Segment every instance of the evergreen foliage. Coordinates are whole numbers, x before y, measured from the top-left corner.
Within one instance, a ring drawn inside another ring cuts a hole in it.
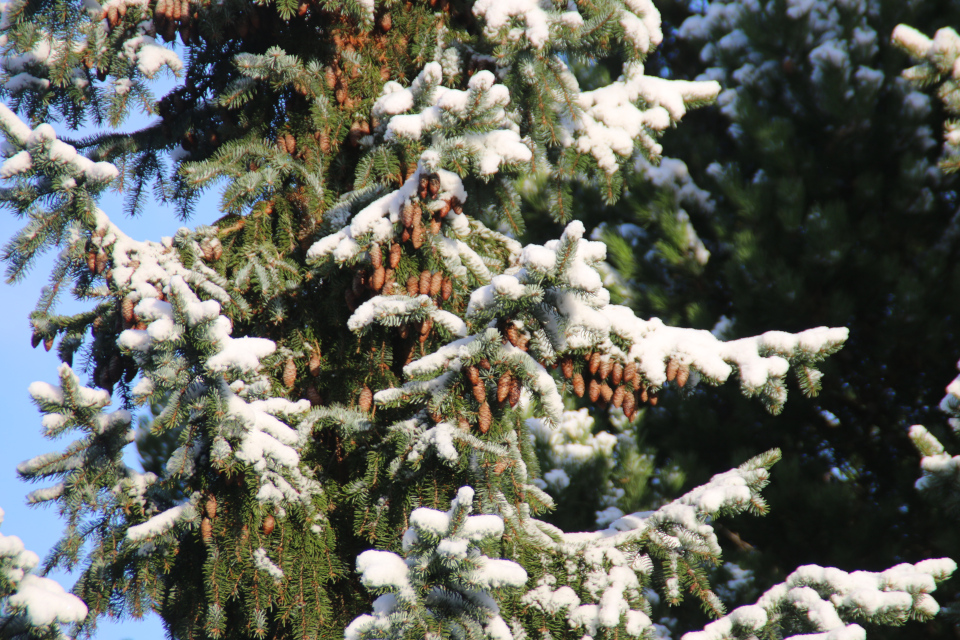
[[[29,495],[32,503],[56,503],[68,527],[45,566],[82,569],[75,592],[86,606],[78,631],[94,632],[97,617],[159,613],[171,638],[575,637],[651,637],[668,632],[654,621],[653,601],[678,604],[687,592],[716,621],[701,637],[778,637],[814,631],[826,638],[863,637],[857,620],[887,624],[930,619],[939,610],[929,593],[956,568],[951,560],[930,560],[874,575],[808,567],[730,617],[710,584],[710,569],[721,561],[715,519],[767,507],[761,492],[780,453],[775,448],[656,508],[614,518],[603,531],[568,533],[537,517],[555,507],[538,469],[537,442],[572,419],[564,403],[576,398],[631,419],[666,391],[738,379],[741,392],[774,415],[783,409],[791,368],[808,396],[819,390],[819,363],[843,346],[848,330],[824,327],[722,341],[708,331],[677,328],[610,302],[605,244],[584,238],[585,226],[573,218],[575,189],[591,188],[612,204],[638,161],[650,172],[662,153],[657,135],[718,94],[717,82],[670,80],[645,74],[644,59],[662,40],[659,12],[646,0],[544,4],[501,0],[398,2],[246,2],[21,0],[4,7],[4,93],[12,109],[0,105],[0,127],[6,136],[0,200],[29,222],[4,251],[14,281],[48,248],[60,251],[51,280],[31,318],[35,342],[58,347],[60,384],[34,383],[30,389],[50,438],[72,434],[74,443],[21,464],[22,478],[49,483]],[[126,193],[126,213],[139,213],[150,189],[189,216],[202,190],[220,184],[223,215],[213,227],[183,228],[159,242],[132,240],[96,203],[111,184]],[[158,407],[149,429],[177,445],[151,449],[166,460],[143,474],[123,464],[122,449],[133,441],[132,407]],[[15,556],[1,631],[18,615],[42,635],[82,617],[73,599],[66,614],[44,617],[20,602],[29,562]],[[522,176],[535,181],[560,238],[524,245]],[[586,89],[571,68],[602,58],[620,66],[617,79]],[[104,132],[83,140],[60,139],[49,122],[96,123]],[[137,103],[158,117],[150,126],[128,134],[114,130]],[[68,287],[93,308],[71,317],[55,313],[57,297]],[[178,75],[176,88],[155,101],[149,80],[165,70]],[[114,394],[124,408],[106,412]]]

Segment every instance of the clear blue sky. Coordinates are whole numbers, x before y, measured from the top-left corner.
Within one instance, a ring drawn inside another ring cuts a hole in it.
[[[17,464],[38,454],[61,449],[71,441],[69,434],[54,443],[41,436],[40,416],[26,391],[30,383],[39,380],[56,383],[58,360],[54,351],[46,353],[41,345],[35,349],[30,348],[31,333],[28,318],[47,279],[53,256],[48,254],[22,282],[13,285],[0,282],[0,345],[0,399],[3,409],[0,425],[0,506],[5,512],[0,534],[19,536],[29,548],[44,558],[59,537],[62,525],[54,507],[26,507],[24,496],[34,487],[18,480],[15,469]],[[154,204],[138,219],[127,219],[119,213],[120,198],[111,197],[99,205],[127,234],[136,239],[156,239],[174,234],[177,228],[184,225],[176,217],[173,209]],[[166,636],[158,617],[153,615],[146,620],[102,621],[95,636],[96,640],[160,640]],[[200,213],[189,225],[212,222],[216,217],[216,194],[210,193],[197,209]],[[0,211],[0,235],[5,243],[23,224],[8,211]],[[59,573],[49,575],[69,590],[75,582],[76,575]],[[139,468],[135,450],[130,446],[126,464]],[[60,311],[76,311],[84,308],[65,299]]]

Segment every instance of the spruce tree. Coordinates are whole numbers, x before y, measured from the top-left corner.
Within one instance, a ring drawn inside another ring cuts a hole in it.
[[[956,568],[951,560],[928,560],[871,573],[803,566],[756,602],[728,613],[709,583],[709,567],[721,561],[715,518],[768,509],[761,494],[780,452],[764,452],[652,511],[620,516],[600,531],[565,532],[537,517],[555,506],[540,486],[534,435],[565,424],[565,398],[587,398],[596,410],[617,409],[629,420],[668,389],[737,380],[742,392],[773,413],[782,409],[791,368],[804,380],[819,381],[818,364],[844,344],[847,329],[826,327],[723,341],[705,331],[676,328],[613,303],[603,283],[605,244],[584,238],[584,224],[572,219],[574,185],[590,184],[613,203],[638,154],[655,164],[662,150],[656,136],[719,92],[717,83],[669,80],[645,74],[643,60],[662,39],[659,12],[646,0],[559,3],[507,2],[333,2],[27,1],[4,7],[4,157],[0,199],[28,222],[4,251],[14,281],[48,248],[60,254],[31,321],[35,340],[61,355],[57,382],[29,386],[48,436],[76,438],[67,447],[26,460],[17,470],[26,479],[45,482],[27,500],[58,505],[67,529],[44,567],[80,567],[82,578],[54,615],[42,606],[20,549],[5,555],[3,635],[44,638],[85,614],[78,631],[94,632],[97,616],[159,613],[173,638],[585,638],[663,635],[650,603],[692,597],[716,620],[690,638],[863,637],[862,623],[898,624],[931,618],[939,608],[929,593]],[[135,241],[122,231],[122,211],[105,213],[97,202],[111,186],[126,194],[126,213],[140,212],[150,189],[189,216],[201,191],[221,184],[223,216],[212,226],[180,229],[159,241]],[[150,429],[178,440],[155,471],[138,472],[123,463],[136,406],[159,407]],[[525,245],[520,178],[537,180],[562,236]],[[593,89],[582,88],[570,65],[616,58],[620,76]],[[157,116],[149,127],[127,134],[117,129],[137,105]],[[76,315],[59,315],[55,304],[67,287],[91,308]],[[96,124],[102,133],[76,141],[50,125]],[[178,77],[175,88],[157,101],[150,79],[168,71]]]

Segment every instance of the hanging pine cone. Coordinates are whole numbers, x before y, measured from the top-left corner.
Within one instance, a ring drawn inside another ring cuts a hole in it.
[[[481,434],[486,434],[491,426],[493,416],[489,405],[485,402],[480,405],[479,412],[478,423]]]
[[[614,385],[618,385],[621,383],[623,375],[623,367],[619,363],[615,363],[612,368],[611,373],[611,381]]]
[[[452,281],[448,278],[444,278],[442,282],[441,289],[441,294],[442,300],[447,301],[452,295],[453,290]]]
[[[505,329],[505,334],[508,341],[514,346],[518,346],[520,339],[520,332],[516,325],[512,322],[508,322]]]
[[[573,388],[574,392],[577,396],[582,398],[584,394],[585,390],[585,385],[583,377],[580,373],[576,373],[573,377]]]
[[[640,403],[647,403],[649,399],[648,389],[645,386],[641,386],[637,397]]]
[[[607,359],[603,359],[600,364],[598,371],[599,377],[601,380],[605,380],[610,374],[612,370],[612,365],[611,361]]]
[[[636,407],[636,401],[633,393],[626,392],[622,399],[622,408],[628,419],[633,420],[633,413]],[[622,389],[625,387],[618,387],[618,389]]]
[[[296,366],[293,358],[288,358],[284,365],[281,378],[284,385],[287,389],[292,388],[296,380]]]
[[[600,386],[599,382],[595,379],[591,379],[589,383],[589,388],[588,392],[589,398],[591,402],[596,402],[600,395]]]
[[[39,333],[34,332],[31,336],[31,347],[36,348],[42,342],[42,338]],[[95,331],[93,335],[96,335]],[[96,322],[93,323],[96,324]]]
[[[272,514],[266,516],[263,521],[262,530],[263,530],[263,534],[268,536],[271,535],[274,530],[275,526],[275,519]]]
[[[588,369],[591,374],[596,374],[600,366],[601,357],[599,352],[594,352],[589,355],[588,362]]]
[[[431,278],[430,285],[430,291],[429,295],[432,297],[435,297],[440,294],[441,289],[443,281],[443,277],[442,272],[438,271],[433,273]]]
[[[612,395],[612,403],[614,407],[619,408],[622,406],[626,392],[624,386],[617,386],[615,390]]]
[[[382,264],[382,250],[378,244],[375,243],[371,245],[369,252],[371,264],[374,269],[379,268]]]
[[[421,248],[424,242],[425,238],[425,230],[422,223],[418,223],[413,229],[411,235],[412,244],[415,249]]]
[[[573,362],[570,356],[566,356],[560,361],[561,369],[564,379],[571,379],[573,375]]]
[[[52,348],[54,344],[54,339],[52,336],[48,336],[43,340],[43,344],[45,349],[48,353]]]
[[[402,250],[401,245],[396,243],[392,243],[390,248],[389,265],[391,269],[395,269],[398,265],[400,261]]]
[[[427,318],[421,324],[419,340],[421,344],[425,342],[429,336],[432,330],[434,323],[433,318]]]
[[[305,393],[306,399],[310,402],[312,406],[319,406],[323,404],[322,397],[316,387],[311,385],[306,388]]]
[[[373,403],[373,391],[365,384],[360,394],[359,401],[360,409],[365,412],[369,412]]]
[[[381,265],[377,266],[370,280],[370,286],[373,291],[380,291],[383,287],[385,280],[385,268]]]
[[[508,396],[508,401],[511,407],[516,407],[521,397],[522,387],[521,382],[514,377],[510,392]]]
[[[502,403],[508,396],[512,388],[513,382],[512,377],[509,371],[505,371],[499,378],[497,389],[497,400]]]
[[[395,279],[395,271],[391,268],[385,269],[384,283],[382,291],[385,295],[395,295],[396,284]]]
[[[135,303],[131,297],[125,297],[121,303],[121,314],[124,321],[128,324],[132,323],[134,319],[134,311]]]
[[[623,381],[633,383],[637,375],[636,366],[636,361],[631,361],[624,367],[623,376]]]
[[[102,317],[98,316],[93,321],[91,324],[91,332],[92,336],[96,337],[102,327],[104,321]],[[40,343],[40,339],[38,335],[34,334],[37,341],[31,345],[35,347]]]
[[[436,235],[439,234],[442,227],[442,224],[440,220],[436,218],[431,219],[429,230],[432,235]]]
[[[408,277],[406,285],[407,291],[407,295],[413,297],[419,295],[419,277],[416,275],[412,275]]]
[[[484,384],[479,381],[473,385],[472,389],[473,395],[477,402],[483,404],[486,400],[486,389]]]
[[[684,387],[688,380],[690,375],[690,370],[689,365],[683,363],[680,367],[677,373],[676,383],[680,388]]]
[[[318,140],[321,152],[325,154],[329,154],[331,152],[332,148],[331,142],[329,134],[325,131],[320,132]]]
[[[658,395],[656,394],[649,394],[649,396],[648,401],[651,406],[656,406],[658,403]]]
[[[210,495],[204,505],[206,516],[211,520],[215,519],[217,511],[217,501],[214,495]]]
[[[668,362],[666,368],[666,375],[667,381],[673,381],[676,377],[679,370],[679,361],[675,359],[671,358]]]
[[[320,374],[322,361],[321,356],[318,352],[312,352],[309,357],[308,364],[308,369],[311,376],[316,377]]]
[[[362,299],[367,283],[367,273],[363,270],[357,270],[354,274],[352,282],[352,290],[354,294],[358,299]]]
[[[108,257],[105,252],[101,251],[96,256],[96,274],[102,274],[105,270],[108,263]]]
[[[483,358],[478,364],[479,364],[480,368],[485,370],[489,370],[492,368],[490,363],[488,359],[487,358]]]
[[[420,293],[425,295],[429,293],[432,279],[432,273],[428,270],[423,270],[420,275],[418,288]]]
[[[604,402],[610,402],[613,396],[613,390],[608,384],[604,383],[600,385],[600,395]]]
[[[392,27],[392,20],[391,16],[389,12],[382,15],[378,21],[378,25],[381,30],[385,32],[389,31]]]
[[[469,381],[474,385],[480,384],[480,378],[479,369],[473,365],[469,365],[466,370],[467,376]]]
[[[212,538],[212,521],[208,518],[203,518],[201,524],[200,529],[202,538],[205,542],[209,542]]]

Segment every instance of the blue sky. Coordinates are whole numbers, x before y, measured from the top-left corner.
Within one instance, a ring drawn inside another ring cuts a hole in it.
[[[61,449],[70,442],[70,434],[53,443],[41,435],[40,416],[26,391],[30,383],[39,380],[56,383],[58,360],[54,351],[46,353],[41,345],[33,350],[30,345],[31,332],[28,317],[35,305],[41,288],[46,282],[54,255],[45,255],[24,281],[11,285],[0,281],[0,308],[6,310],[0,316],[0,400],[3,408],[0,426],[0,506],[5,512],[0,534],[19,536],[29,548],[44,558],[59,537],[62,527],[55,507],[26,507],[24,496],[35,487],[18,480],[15,469],[17,464],[38,454]],[[100,207],[130,236],[137,239],[154,239],[173,234],[183,223],[178,220],[173,209],[155,203],[136,219],[128,219],[120,213],[120,198],[115,195],[102,201]],[[152,614],[147,620],[102,621],[95,636],[96,640],[160,640],[166,636],[158,617]],[[216,217],[216,193],[209,193],[197,210],[203,212],[188,224],[211,223]],[[0,235],[5,243],[23,224],[5,209],[0,214]],[[74,585],[76,574],[57,573],[49,575],[69,589]],[[65,298],[59,309],[63,311],[77,311],[84,307]],[[127,464],[139,468],[135,451],[131,444]]]

